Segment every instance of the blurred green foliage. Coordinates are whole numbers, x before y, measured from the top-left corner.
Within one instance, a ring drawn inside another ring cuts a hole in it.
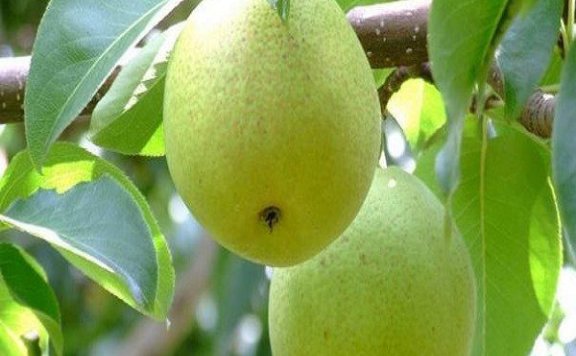
[[[37,26],[47,5],[48,0],[0,0],[0,57],[25,54],[30,52],[35,36]]]

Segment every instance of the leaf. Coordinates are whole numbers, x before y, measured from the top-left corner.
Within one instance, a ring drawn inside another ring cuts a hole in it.
[[[270,4],[277,12],[280,17],[284,22],[287,21],[289,15],[290,9],[290,0],[267,0]]]
[[[543,76],[540,82],[540,86],[555,85],[559,84],[560,82],[563,65],[564,62],[559,49],[556,45],[553,50],[552,57],[550,63]]]
[[[377,88],[380,88],[385,82],[388,76],[393,72],[393,68],[389,68],[385,69],[373,69],[372,72],[376,85]]]
[[[446,119],[442,99],[436,88],[420,79],[411,79],[404,83],[399,91],[392,96],[388,104],[387,108],[401,126],[411,147],[414,152],[418,151],[425,142],[439,129],[445,124]]]
[[[32,61],[26,87],[25,104],[25,114],[26,136],[32,159],[37,168],[42,164],[51,145],[88,103],[124,53],[149,31],[153,26],[170,12],[182,0],[143,0],[139,1],[119,0],[51,0],[40,25],[33,50]]]
[[[497,59],[504,77],[505,93],[505,112],[508,119],[516,119],[519,115],[528,98],[534,91],[550,62],[552,51],[557,41],[559,25],[563,7],[563,0],[538,0],[533,8],[524,16],[517,17],[506,34],[497,53]]]
[[[451,207],[458,227],[467,243],[473,261],[477,282],[477,318],[474,355],[527,355],[546,321],[552,307],[562,258],[560,228],[556,205],[548,174],[550,154],[547,148],[523,132],[511,127],[500,125],[496,127],[499,135],[495,138],[487,140],[485,151],[479,138],[477,125],[468,125],[464,139],[461,161],[462,169],[462,180],[454,195]],[[433,169],[436,146],[424,154],[418,162],[417,175],[429,184],[437,194],[442,194],[433,174]]]
[[[576,257],[576,158],[575,154],[576,150],[576,100],[576,59],[576,49],[573,45],[567,56],[562,75],[560,89],[557,100],[552,132],[553,177],[564,227],[570,249],[572,253],[572,257]]]
[[[62,194],[51,191],[41,190],[25,200],[17,200],[0,218],[1,220],[21,230],[48,242],[72,262],[79,261],[79,268],[101,285],[111,285],[112,292],[145,312],[153,309],[156,292],[156,285],[158,268],[151,233],[136,203],[125,189],[108,176],[104,176],[95,181],[79,184]]]
[[[420,118],[422,111],[424,96],[424,81],[420,79],[411,79],[403,83],[399,91],[393,94],[388,103],[387,110],[393,115],[397,122],[402,128],[411,147],[415,147],[418,138],[420,125]]]
[[[5,324],[4,320],[0,319],[0,354],[6,356],[19,356],[26,355],[27,351],[24,342],[15,335]],[[0,293],[1,295],[1,288]]]
[[[348,11],[354,7],[359,6],[363,6],[381,3],[391,2],[396,0],[337,0],[338,4],[339,4],[343,11],[347,12]]]
[[[91,121],[92,141],[102,147],[125,154],[135,154],[155,156],[160,156],[164,154],[164,146],[162,124],[162,118],[164,86],[168,57],[184,24],[181,23],[172,27],[149,42],[122,70],[107,93],[100,101],[93,111]]]
[[[422,149],[428,140],[439,130],[446,124],[446,114],[444,110],[444,104],[440,93],[435,86],[427,83],[424,84],[424,98],[422,111],[420,117],[420,124],[417,142],[415,149],[418,150]]]
[[[130,293],[125,282],[117,275],[99,267],[95,264],[71,253],[59,249],[69,261],[118,297],[141,312],[157,319],[164,319],[172,299],[174,286],[174,273],[168,248],[158,225],[145,199],[138,190],[120,170],[109,163],[72,144],[56,143],[47,158],[41,174],[35,170],[28,151],[21,152],[12,160],[5,174],[0,181],[0,211],[4,211],[18,199],[27,199],[40,189],[54,190],[61,195],[81,183],[94,181],[105,175],[121,186],[133,201],[131,211],[107,218],[111,220],[103,220],[104,225],[122,223],[127,230],[133,222],[132,220],[118,221],[118,217],[128,214],[141,214],[150,232],[137,238],[140,244],[153,245],[154,261],[148,260],[143,262],[157,266],[154,294],[152,298],[146,295],[151,305],[142,306]],[[105,203],[96,198],[92,203],[96,205]],[[103,210],[94,215],[97,217],[107,213]],[[146,290],[153,290],[149,285]],[[75,228],[72,224],[68,228]],[[67,213],[72,214],[73,210]]]
[[[436,0],[432,2],[429,23],[429,47],[432,70],[436,85],[442,94],[446,107],[449,132],[446,143],[437,158],[436,168],[440,184],[445,192],[452,192],[458,183],[459,175],[459,159],[464,117],[467,112],[474,86],[477,82],[483,84],[491,62],[495,44],[504,28],[506,20],[508,0],[497,0],[489,1],[475,0],[461,1],[456,3],[452,0]]]
[[[60,312],[56,298],[52,290],[46,281],[46,277],[40,266],[27,254],[22,250],[10,244],[0,242],[0,325],[7,329],[6,334],[16,335],[20,340],[26,333],[34,333],[40,337],[40,345],[44,351],[49,351],[48,339],[50,339],[52,347],[59,356],[63,353],[63,338],[60,323]],[[13,345],[20,350],[23,346]]]

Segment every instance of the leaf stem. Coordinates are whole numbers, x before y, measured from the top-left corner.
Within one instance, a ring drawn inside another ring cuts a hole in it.
[[[566,27],[566,31],[567,43],[565,43],[566,53],[569,49],[572,44],[574,37],[574,32],[575,10],[575,4],[576,0],[568,0],[568,11]]]
[[[549,85],[541,86],[539,89],[545,93],[558,93],[560,89],[560,84],[553,84]]]

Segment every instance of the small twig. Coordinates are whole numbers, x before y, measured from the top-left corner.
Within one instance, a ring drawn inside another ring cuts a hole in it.
[[[357,7],[348,12],[347,17],[358,37],[366,53],[368,60],[373,68],[387,68],[420,64],[428,61],[427,40],[427,23],[430,4],[430,0],[417,0],[415,1],[397,1],[388,3]]]
[[[429,63],[421,63],[423,64],[413,65],[408,67],[402,66],[393,71],[386,79],[383,85],[379,89],[378,91],[380,102],[382,117],[386,117],[387,113],[386,109],[389,101],[393,94],[399,91],[403,83],[410,79],[419,78],[423,79],[428,82],[433,84],[433,81]]]
[[[530,97],[521,115],[520,122],[527,130],[541,137],[546,138],[551,137],[552,127],[552,123],[554,115],[554,110],[556,98],[554,95],[545,93],[539,90]]]
[[[529,131],[541,137],[546,138],[551,136],[553,117],[554,117],[555,95],[548,94],[541,90],[537,90],[528,100],[519,119],[520,123]],[[382,114],[383,118],[387,116],[386,108],[389,101],[393,94],[399,91],[403,83],[409,79],[418,78],[424,79],[428,83],[434,84],[430,67],[428,63],[406,67],[399,67],[388,76],[383,84],[378,90]],[[488,83],[494,90],[498,96],[492,95],[488,96],[484,108],[488,109],[502,104],[500,98],[505,98],[505,91],[502,73],[497,65],[493,64],[490,69],[488,77]],[[477,104],[474,97],[470,108],[471,112],[475,112]]]

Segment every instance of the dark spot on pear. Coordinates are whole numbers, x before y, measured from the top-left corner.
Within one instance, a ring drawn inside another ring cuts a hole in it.
[[[271,233],[276,225],[279,223],[281,217],[281,213],[280,209],[274,206],[269,206],[262,210],[259,215],[262,222],[267,225]]]

